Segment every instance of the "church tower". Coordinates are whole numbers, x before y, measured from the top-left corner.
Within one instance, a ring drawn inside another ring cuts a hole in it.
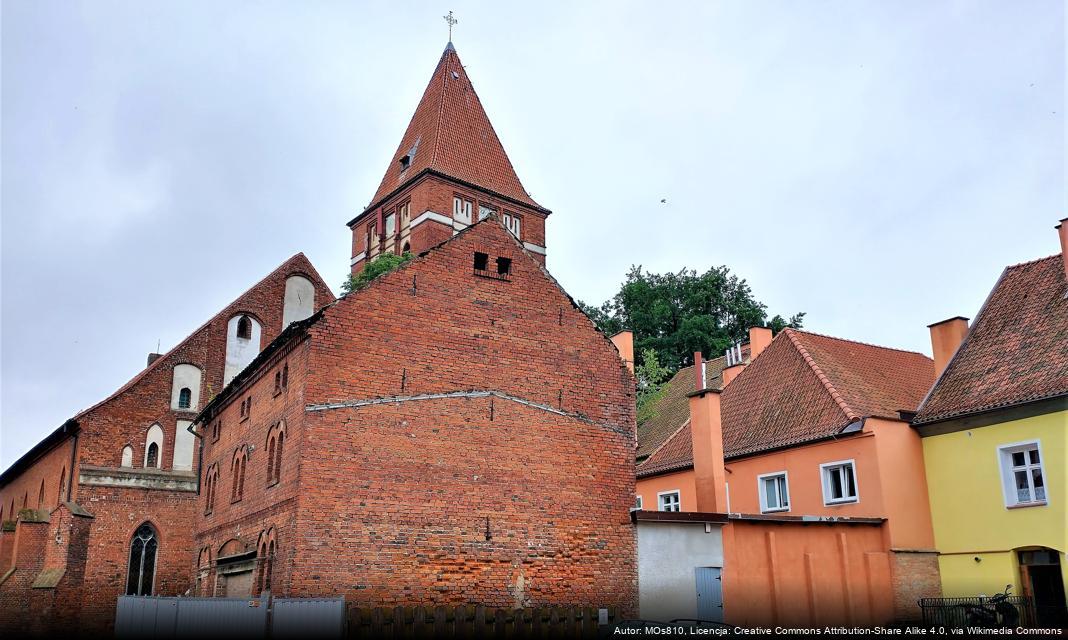
[[[352,272],[358,273],[367,262],[384,253],[421,252],[442,242],[478,220],[495,213],[525,247],[545,263],[545,220],[550,211],[534,201],[523,187],[477,96],[451,41],[446,47],[403,137],[369,206],[347,224],[352,231]]]

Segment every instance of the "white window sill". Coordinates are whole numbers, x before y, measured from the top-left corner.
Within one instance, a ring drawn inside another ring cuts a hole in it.
[[[764,508],[760,509],[762,514],[773,513],[778,513],[787,512],[791,509],[788,505],[787,507],[768,509]]]
[[[1021,509],[1026,508],[1047,506],[1048,502],[1044,500],[1040,501],[1022,502],[1010,505],[1006,505],[1006,509]]]
[[[824,506],[830,506],[828,507],[836,506],[840,506],[859,503],[859,499],[855,498],[849,499],[844,499],[827,502],[824,503]]]

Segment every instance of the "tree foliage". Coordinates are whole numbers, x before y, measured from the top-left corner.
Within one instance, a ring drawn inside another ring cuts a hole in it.
[[[342,283],[341,288],[344,296],[363,288],[373,280],[378,277],[394,270],[413,259],[413,254],[407,251],[401,255],[390,253],[383,254],[368,263],[363,270],[356,274],[350,274],[346,281]]]
[[[656,354],[657,362],[670,372],[692,364],[694,351],[700,351],[710,356],[722,354],[730,345],[746,340],[749,327],[768,326],[777,332],[788,326],[800,329],[805,313],[800,311],[787,320],[778,315],[768,320],[765,305],[755,299],[747,282],[732,274],[726,266],[713,268],[702,274],[689,269],[661,274],[645,272],[641,266],[633,266],[615,296],[598,307],[579,302],[580,306],[606,335],[612,335],[625,328],[633,331],[640,366],[649,350]]]
[[[656,351],[652,349],[645,349],[640,355],[641,364],[635,366],[635,375],[637,379],[637,395],[636,404],[638,425],[655,416],[656,407],[664,393],[664,385],[673,374],[668,368],[661,365]]]

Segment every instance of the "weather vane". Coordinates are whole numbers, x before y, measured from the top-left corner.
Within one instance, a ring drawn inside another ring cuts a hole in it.
[[[442,18],[448,23],[449,29],[449,40],[451,43],[452,37],[452,30],[454,25],[458,23],[458,21],[453,15],[453,11],[450,10],[448,14]]]

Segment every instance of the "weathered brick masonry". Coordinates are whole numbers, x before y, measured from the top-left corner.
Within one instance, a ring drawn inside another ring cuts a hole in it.
[[[260,345],[265,345],[281,332],[287,280],[297,275],[310,281],[320,305],[334,300],[331,292],[302,253],[292,257],[169,351],[156,359],[113,395],[74,417],[0,477],[0,503],[5,524],[0,539],[0,630],[47,631],[47,626],[28,628],[25,621],[29,611],[39,611],[46,601],[57,613],[34,620],[58,625],[76,622],[83,631],[102,631],[111,627],[116,597],[125,591],[132,536],[143,523],[151,523],[159,539],[151,592],[160,595],[179,595],[193,587],[193,528],[199,452],[194,441],[190,469],[174,469],[176,436],[187,421],[223,388],[227,343],[227,325],[238,315],[248,315],[261,325]],[[37,554],[29,544],[37,534],[23,533],[24,529],[60,527],[60,544],[51,535],[43,548],[65,569],[61,579],[49,586],[41,582],[45,567],[32,558]],[[174,408],[173,383],[177,365],[194,365],[201,373],[198,397],[190,399],[190,409]],[[155,468],[146,468],[146,433],[154,424],[162,429],[161,451]],[[122,460],[124,447],[131,449],[128,466]],[[64,525],[71,507],[80,514]],[[18,517],[24,504],[35,515]]]
[[[266,426],[284,419],[288,436],[279,486],[262,481],[266,461],[253,452],[245,479],[245,497],[236,505],[217,500],[212,515],[202,516],[198,546],[216,549],[235,538],[250,549],[269,526],[290,530],[289,538],[279,535],[273,582],[276,591],[296,596],[343,594],[353,604],[395,605],[476,603],[502,607],[565,604],[615,606],[633,612],[636,601],[635,537],[628,513],[633,500],[634,380],[614,348],[495,218],[489,218],[405,266],[325,309],[305,330],[269,347],[259,368],[238,381],[201,417],[204,430],[219,418],[235,432],[220,436],[220,462],[242,447],[265,448]],[[474,253],[512,260],[508,275],[474,271]],[[274,396],[274,372],[288,364],[290,388]],[[232,495],[233,474],[224,474],[218,496]],[[241,421],[242,405],[251,396],[254,415]]]

